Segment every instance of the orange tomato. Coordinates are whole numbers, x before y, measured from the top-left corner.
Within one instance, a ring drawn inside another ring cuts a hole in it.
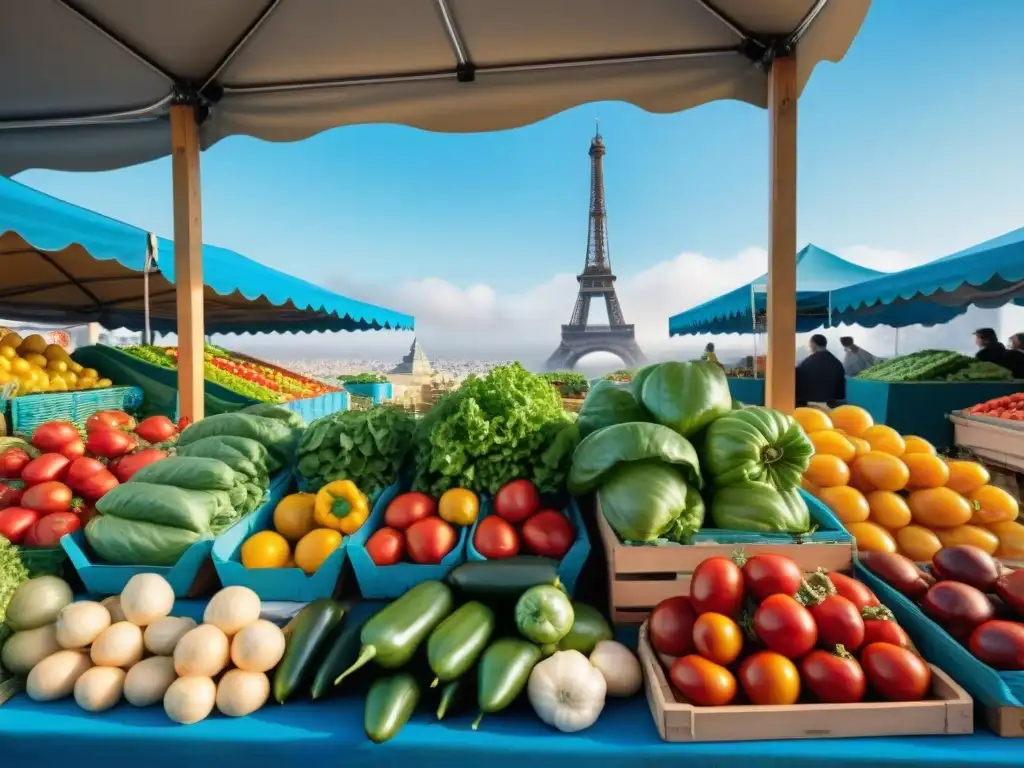
[[[722,706],[730,704],[736,695],[736,680],[729,670],[696,654],[692,654],[678,658],[673,662],[669,672],[670,681],[690,703],[700,706]]]
[[[945,486],[961,494],[968,494],[991,481],[989,473],[985,467],[977,462],[964,460],[954,460],[946,463],[951,474]]]
[[[912,453],[903,455],[902,460],[909,472],[908,489],[935,488],[945,485],[949,478],[949,469],[947,464],[941,459],[934,455],[926,453]]]
[[[832,410],[829,414],[834,427],[842,429],[849,435],[855,437],[861,437],[874,423],[870,413],[861,407],[850,405],[842,405]]]
[[[967,494],[967,498],[972,504],[974,508],[970,523],[976,525],[985,525],[1016,520],[1019,513],[1019,506],[1017,501],[1011,494],[999,487],[990,485],[984,485],[979,488]]]
[[[871,522],[862,522],[845,525],[846,530],[854,537],[858,550],[895,553],[897,548],[895,541],[890,533],[881,527]]]
[[[862,438],[847,435],[847,440],[855,447],[855,456],[858,457],[862,456],[871,451],[871,447],[870,444]]]
[[[939,551],[944,545],[934,531],[919,525],[911,524],[895,531],[894,536],[900,553],[917,562],[930,562],[935,553]]]
[[[837,486],[821,489],[817,497],[839,518],[843,524],[864,522],[869,518],[869,507],[868,502],[860,491],[847,486]]]
[[[867,493],[875,490],[874,486],[869,482],[863,471],[858,467],[859,459],[856,459],[853,463],[849,465],[850,473],[850,478],[848,485],[866,494]]]
[[[445,492],[441,497],[438,503],[438,513],[442,520],[458,526],[471,526],[476,522],[479,512],[479,501],[477,495],[469,490],[461,488],[453,488]]]
[[[792,705],[798,701],[800,694],[800,677],[796,666],[789,658],[772,651],[760,651],[748,657],[740,666],[739,677],[744,691],[753,705]]]
[[[280,534],[274,531],[264,530],[255,534],[243,543],[240,554],[242,565],[247,569],[280,568],[285,567],[291,555],[287,540]]]
[[[296,542],[316,527],[313,515],[316,497],[315,493],[294,493],[284,497],[276,506],[273,515],[273,524],[275,529],[289,541]]]
[[[906,447],[905,454],[916,454],[920,453],[934,455],[938,454],[933,445],[921,437],[911,435],[903,437]]]
[[[867,494],[866,499],[870,512],[869,520],[890,531],[896,531],[910,524],[912,520],[911,512],[905,500],[899,495],[893,491],[877,490]]]
[[[825,454],[815,454],[811,458],[807,469],[804,473],[804,477],[819,488],[823,488],[846,485],[850,478],[850,472],[846,463],[837,457]]]
[[[957,527],[937,530],[936,534],[944,547],[951,547],[961,545],[969,545],[979,548],[991,555],[995,555],[999,547],[999,540],[996,534],[978,525],[965,524]]]
[[[943,487],[913,491],[908,498],[908,503],[914,522],[929,528],[951,528],[965,524],[971,519],[972,513],[971,505],[964,497],[948,488]]]
[[[898,458],[888,453],[877,450],[873,450],[855,460],[854,465],[859,478],[863,478],[872,490],[886,490],[895,491],[902,490],[906,485],[909,479],[909,471],[906,465]]]
[[[884,425],[874,425],[865,430],[860,436],[868,442],[874,451],[880,451],[898,457],[902,456],[906,450],[906,443],[896,430]]]
[[[1014,560],[1024,560],[1024,526],[1016,521],[991,524],[987,526],[988,530],[995,534],[999,540],[999,547],[995,555],[1001,559]]]
[[[821,489],[809,481],[808,481],[806,477],[802,477],[800,487],[809,493],[813,496],[817,497],[820,493]]]
[[[296,544],[294,552],[295,565],[308,575],[315,573],[329,556],[343,544],[343,536],[340,531],[323,528],[317,528],[307,534]]]
[[[822,454],[835,456],[846,462],[852,461],[857,453],[853,444],[844,436],[833,430],[819,430],[808,435],[816,454]]]
[[[705,658],[723,666],[729,665],[738,658],[742,650],[744,642],[743,634],[736,622],[722,614],[711,612],[699,615],[692,629],[694,646],[698,653]]]
[[[827,430],[832,428],[832,423],[828,415],[824,412],[816,408],[806,407],[798,407],[793,411],[792,416],[795,421],[802,427],[808,435],[821,430]]]

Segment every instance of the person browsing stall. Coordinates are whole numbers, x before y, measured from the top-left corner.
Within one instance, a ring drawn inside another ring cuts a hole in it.
[[[821,402],[831,405],[845,399],[845,373],[843,365],[827,348],[827,340],[822,334],[815,334],[809,341],[810,354],[796,367],[796,400],[798,405]]]
[[[880,360],[869,352],[859,347],[854,343],[854,339],[849,336],[841,337],[840,342],[844,350],[843,368],[846,376],[853,377],[862,371],[877,364]]]
[[[975,341],[979,349],[975,356],[978,361],[994,363],[1010,370],[1014,379],[1024,379],[1024,351],[1013,349],[1007,349],[999,340],[993,328],[982,328],[975,331]]]

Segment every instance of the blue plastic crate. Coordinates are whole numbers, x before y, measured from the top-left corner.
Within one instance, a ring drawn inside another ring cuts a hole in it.
[[[576,540],[559,564],[558,577],[570,596],[574,594],[576,583],[591,550],[591,546],[584,522],[574,497],[563,511],[569,519],[577,533]],[[473,542],[479,522],[492,513],[492,501],[488,498],[482,499],[480,514],[476,523],[472,526],[467,539],[467,561],[484,561],[488,559],[476,549]]]
[[[241,564],[240,554],[242,545],[251,536],[259,531],[272,529],[274,509],[290,488],[286,485],[279,494],[272,494],[270,500],[241,524],[225,532],[215,541],[212,552],[213,562],[223,586],[237,585],[251,588],[263,601],[283,601],[306,602],[333,595],[339,581],[346,558],[346,550],[349,537],[345,538],[341,547],[331,554],[314,574],[308,575],[298,568],[248,569]]]
[[[935,622],[923,613],[915,603],[892,587],[857,561],[855,568],[857,577],[873,590],[882,603],[891,609],[898,623],[902,626],[924,658],[939,667],[970,693],[975,700],[987,707],[1013,706],[1018,707],[1024,706],[1024,671],[999,671],[983,663]]]
[[[70,421],[82,427],[91,415],[102,410],[121,410],[131,413],[136,411],[142,405],[143,393],[139,387],[112,387],[104,389],[54,393],[42,393],[21,396],[11,399],[11,431],[31,435],[40,424],[55,420]]]
[[[83,530],[62,537],[60,542],[89,594],[97,596],[118,595],[130,579],[138,573],[156,573],[162,576],[171,584],[176,597],[189,597],[204,565],[209,562],[215,539],[211,537],[197,541],[186,550],[174,566],[117,565],[91,561]],[[280,472],[272,479],[270,486],[270,500],[251,514],[255,515],[268,506],[273,510],[273,499],[283,496],[292,479],[290,472]],[[226,536],[234,529],[247,524],[251,515],[237,522],[219,535]]]
[[[391,382],[383,382],[381,383],[347,383],[343,385],[348,392],[355,396],[372,399],[374,404],[380,404],[393,397],[393,388]]]
[[[426,565],[404,562],[389,566],[377,566],[371,559],[365,547],[367,539],[382,526],[385,513],[388,506],[402,491],[399,485],[395,484],[386,489],[376,500],[371,515],[361,528],[348,539],[348,557],[351,562],[363,597],[371,599],[388,599],[398,597],[417,584],[431,580],[443,580],[449,572],[466,560],[467,528],[461,528],[456,546],[438,565]]]
[[[350,406],[350,397],[348,392],[341,391],[337,392],[329,392],[316,397],[290,401],[280,404],[285,408],[301,415],[307,423],[319,418],[341,411],[348,410]]]

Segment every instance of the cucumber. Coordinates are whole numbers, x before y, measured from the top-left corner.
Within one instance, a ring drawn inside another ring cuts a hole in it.
[[[558,577],[558,561],[549,558],[530,556],[518,556],[499,560],[468,562],[458,566],[450,572],[446,579],[447,583],[464,595],[472,597],[498,597],[517,598],[524,592],[533,587],[543,585],[561,586]]]
[[[367,736],[375,743],[382,743],[394,737],[409,720],[419,700],[420,692],[419,685],[412,674],[401,673],[392,676],[379,679],[373,683],[366,697],[364,716],[364,729]]]
[[[297,691],[314,672],[316,662],[326,640],[343,619],[346,610],[340,603],[328,598],[322,598],[309,603],[289,624],[290,629],[285,652],[274,676],[273,685],[273,696],[278,703],[283,703]]]
[[[447,683],[464,675],[475,663],[489,642],[495,626],[495,615],[491,609],[477,601],[471,601],[462,606],[442,621],[429,637],[427,644],[428,663],[435,676],[431,684],[432,689],[440,683]]]
[[[326,643],[327,651],[310,687],[311,699],[316,700],[331,694],[335,687],[335,679],[357,660],[361,647],[360,631],[371,616],[368,614],[356,620],[351,620],[338,625]]]

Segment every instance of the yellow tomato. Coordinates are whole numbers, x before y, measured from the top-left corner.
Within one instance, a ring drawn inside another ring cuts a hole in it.
[[[0,347],[0,357],[10,360],[12,360],[17,357],[16,347],[4,345]]]
[[[897,548],[895,540],[885,529],[871,522],[860,522],[846,525],[847,531],[854,537],[858,549],[866,551],[886,552],[895,553]]]
[[[0,369],[0,385],[7,384],[17,380],[9,371]]]
[[[828,414],[816,408],[806,407],[798,407],[793,412],[792,416],[803,429],[808,434],[823,430],[831,429],[833,425]]]
[[[1004,522],[1010,522],[1017,519],[1019,512],[1019,506],[1017,501],[1011,494],[999,487],[990,485],[984,485],[979,488],[965,495],[974,507],[970,523],[976,525],[985,525]]]
[[[474,492],[461,488],[454,488],[445,492],[441,497],[438,503],[438,513],[441,518],[452,525],[461,526],[471,526],[476,522],[479,511],[479,500]]]
[[[945,487],[913,491],[907,499],[915,523],[931,528],[952,528],[966,524],[971,519],[972,513],[971,505],[964,497]]]
[[[273,519],[274,529],[291,542],[296,542],[316,528],[313,516],[316,494],[310,493],[295,493],[284,497],[278,504],[274,510]]]
[[[66,362],[59,360],[50,360],[47,365],[46,368],[51,371],[60,373],[64,373],[68,371],[68,367]]]
[[[854,446],[846,437],[834,430],[819,430],[808,435],[816,454],[822,454],[834,456],[845,462],[849,462],[853,460],[856,454],[856,450]]]
[[[909,478],[907,484],[908,489],[935,488],[946,485],[948,481],[950,472],[947,464],[937,456],[927,453],[910,453],[903,455],[902,460],[909,472]]]
[[[864,455],[871,451],[871,445],[864,439],[847,435],[847,440],[855,447],[855,457],[859,457]]]
[[[11,358],[11,371],[16,375],[21,376],[28,373],[32,370],[32,366],[25,360],[19,357]]]
[[[886,490],[895,491],[902,490],[906,485],[909,479],[909,471],[906,465],[898,458],[889,453],[873,450],[856,459],[854,463],[854,474],[866,484],[869,490]]]
[[[930,562],[935,553],[944,546],[934,531],[919,525],[911,524],[895,531],[894,535],[900,553],[917,562]]]
[[[989,473],[985,467],[978,462],[963,460],[955,460],[947,462],[950,475],[946,484],[948,488],[962,494],[968,494],[987,484],[991,479]]]
[[[951,547],[961,545],[968,545],[976,547],[991,555],[995,555],[999,547],[999,540],[996,534],[978,525],[965,524],[957,527],[945,529],[939,529],[935,532],[944,547]]]
[[[54,392],[62,392],[69,391],[69,386],[64,380],[58,377],[54,377],[46,386],[46,390]]]
[[[867,493],[866,499],[870,512],[869,520],[890,531],[896,531],[910,524],[912,520],[911,511],[905,500],[895,492],[883,490],[878,490]]]
[[[823,488],[846,485],[850,477],[850,473],[847,464],[837,457],[824,454],[816,454],[811,457],[808,467],[804,474],[805,478],[814,485]]]
[[[87,368],[82,368],[81,370],[76,372],[78,375],[98,380],[100,377],[99,373],[95,369]]]
[[[243,566],[250,569],[279,568],[285,567],[290,557],[290,549],[288,543],[283,536],[274,531],[265,530],[255,534],[243,543],[241,550],[241,559]]]
[[[41,356],[46,349],[47,343],[44,337],[39,334],[32,334],[23,340],[17,349],[22,356],[29,354],[36,354]]]
[[[999,547],[996,553],[997,557],[1008,560],[1024,560],[1024,525],[1015,521],[992,524],[986,527],[999,538]]]
[[[77,374],[81,374],[84,369],[82,365],[72,360],[69,364],[69,370]]]
[[[884,425],[875,425],[867,428],[861,436],[869,443],[874,451],[880,451],[898,457],[905,453],[906,445],[903,439],[896,430]]]
[[[855,437],[863,437],[865,431],[874,424],[873,420],[869,412],[860,407],[852,405],[843,405],[831,410],[830,415],[832,423],[835,427],[843,430],[847,435]]]
[[[29,363],[39,368],[45,368],[49,362],[43,355],[34,353],[28,353],[23,355],[23,358]]]
[[[860,491],[847,486],[821,488],[818,497],[839,519],[844,524],[865,522],[869,515],[869,507],[868,502]]]
[[[9,331],[0,338],[0,346],[8,346],[15,350],[22,344],[23,340],[20,335],[12,331]]]
[[[43,354],[49,361],[63,361],[65,362],[69,360],[69,356],[66,350],[58,344],[49,344],[44,351]]]
[[[9,372],[11,371],[11,362],[8,358],[0,356],[0,371]]]
[[[936,449],[929,442],[922,438],[917,436],[904,436],[905,447],[905,454],[915,454],[920,453],[936,455]]]
[[[294,552],[295,565],[308,575],[315,573],[335,550],[342,546],[343,536],[339,531],[323,528],[317,528],[307,534],[296,544]]]
[[[108,388],[112,386],[112,380],[108,378],[101,378],[97,380],[94,386],[97,388]]]

